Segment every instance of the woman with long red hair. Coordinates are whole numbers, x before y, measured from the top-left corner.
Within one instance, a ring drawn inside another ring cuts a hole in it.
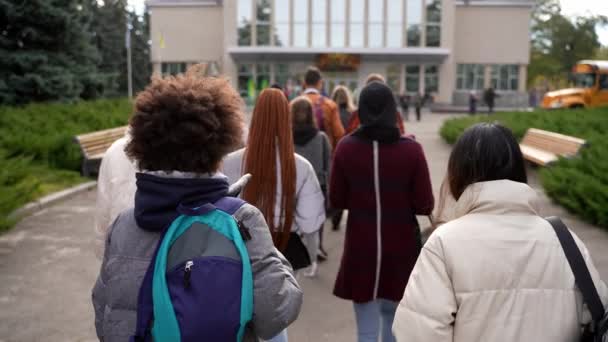
[[[282,252],[286,251],[292,232],[305,237],[308,247],[319,243],[313,240],[318,236],[317,231],[325,219],[324,197],[312,165],[304,158],[295,154],[290,111],[287,99],[281,91],[276,89],[266,89],[260,94],[253,112],[247,143],[245,147],[230,154],[224,159],[223,171],[231,183],[235,182],[243,175],[249,173],[252,177],[245,187],[242,194],[243,199],[255,206],[262,212],[267,222],[276,248]],[[284,332],[271,341],[286,341],[288,335]],[[317,252],[315,248],[309,248],[309,254],[315,257]]]

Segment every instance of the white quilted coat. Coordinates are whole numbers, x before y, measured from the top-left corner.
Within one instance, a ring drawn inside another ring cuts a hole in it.
[[[550,224],[538,215],[536,191],[524,184],[503,180],[475,184],[469,187],[451,209],[451,220],[433,233],[426,244],[414,269],[396,314],[393,329],[397,341],[449,342],[568,342],[577,341],[581,324],[589,322],[590,316],[575,285],[574,277],[558,240]],[[599,275],[584,244],[575,236],[576,241],[584,256],[603,303],[608,303],[608,290]]]

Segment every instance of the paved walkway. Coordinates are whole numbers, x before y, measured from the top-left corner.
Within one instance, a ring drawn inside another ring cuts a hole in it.
[[[0,237],[0,342],[9,341],[95,341],[90,293],[100,264],[93,254],[93,214],[95,202],[95,192],[90,191],[25,219],[11,232]],[[344,230],[336,232],[326,229],[326,247],[330,255],[329,261],[321,265],[319,277],[315,279],[299,279],[305,291],[304,306],[299,320],[289,328],[290,339],[295,342],[344,341],[355,341],[354,317],[351,303],[336,298],[331,294],[342,248]],[[445,115],[426,115],[421,123],[407,123],[407,129],[416,135],[426,152],[436,193],[443,178],[450,149],[440,138],[437,133],[442,121],[449,117]],[[586,243],[604,279],[608,279],[608,253],[604,250],[608,243],[608,233],[577,220],[552,204],[542,193],[534,170],[530,170],[531,183],[543,197],[543,215],[558,215],[564,217],[566,222]],[[424,227],[427,222],[421,218],[421,223]]]

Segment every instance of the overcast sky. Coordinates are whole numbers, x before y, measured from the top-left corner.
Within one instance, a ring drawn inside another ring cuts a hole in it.
[[[561,0],[562,10],[567,15],[572,15],[599,14],[608,16],[608,0]],[[600,36],[600,40],[604,46],[608,46],[608,27],[605,27],[597,32]],[[145,0],[129,0],[129,3],[137,9],[139,13],[143,12],[144,4]],[[228,1],[239,1],[237,0],[225,0]]]

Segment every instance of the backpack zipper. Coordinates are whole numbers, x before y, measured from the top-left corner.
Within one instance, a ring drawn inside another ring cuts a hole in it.
[[[184,270],[184,286],[186,289],[190,288],[191,270],[191,269],[194,264],[192,260],[190,260],[186,262]]]

